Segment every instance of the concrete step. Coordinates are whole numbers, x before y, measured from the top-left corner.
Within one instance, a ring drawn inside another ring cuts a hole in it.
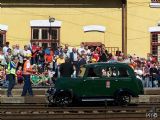
[[[34,96],[32,97],[33,96],[28,96],[24,97],[18,96],[8,97],[3,95],[3,96],[0,97],[0,103],[46,103],[46,97],[43,95]]]
[[[33,88],[33,90],[34,96],[32,97],[29,96],[23,97],[20,96],[22,92],[22,88],[17,88],[19,89],[13,89],[12,93],[13,95],[13,97],[9,97],[5,96],[7,95],[7,89],[0,89],[0,103],[46,103],[46,99],[45,94],[48,88]],[[144,91],[145,95],[140,95],[139,98],[132,98],[131,102],[134,103],[160,103],[160,88],[145,88]]]
[[[0,103],[25,103],[25,102],[24,98],[19,96],[9,97],[5,96],[1,96],[0,101]]]
[[[160,95],[160,88],[145,88],[144,90],[144,94],[147,95]]]
[[[140,95],[140,96],[136,98],[132,98],[131,101],[131,103],[160,103],[160,95]]]
[[[45,94],[47,90],[47,88],[33,88],[33,91],[34,95],[45,95]],[[21,95],[22,93],[22,88],[20,89],[14,89],[12,90],[12,94],[13,96],[17,95]],[[7,89],[1,89],[0,91],[0,95],[7,95]]]
[[[160,95],[160,88],[145,88],[144,91],[144,95]],[[33,88],[33,93],[36,95],[45,95],[46,92],[48,88]],[[15,95],[21,95],[22,91],[22,88],[15,88],[12,90],[12,94]],[[7,88],[4,88],[0,89],[0,95],[6,95],[7,93]]]
[[[44,95],[38,95],[31,97],[33,96],[29,96],[23,97],[19,96],[7,97],[6,95],[2,95],[0,98],[0,103],[36,103],[34,104],[43,103],[47,103],[46,96]],[[140,95],[140,96],[136,98],[132,98],[131,101],[131,103],[137,103],[135,104],[144,103],[160,103],[160,95]]]

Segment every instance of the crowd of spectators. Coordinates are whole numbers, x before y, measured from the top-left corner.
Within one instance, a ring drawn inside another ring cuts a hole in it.
[[[23,65],[27,58],[27,57],[31,57],[31,61],[32,69],[34,69],[35,73],[31,76],[32,84],[35,85],[49,85],[54,84],[56,78],[61,76],[66,77],[76,77],[79,72],[81,66],[85,64],[97,62],[119,62],[128,63],[134,70],[138,78],[142,80],[144,87],[159,87],[160,85],[160,65],[155,58],[151,56],[146,59],[145,58],[141,58],[135,55],[136,54],[132,55],[124,56],[123,52],[117,51],[115,55],[113,55],[107,51],[105,45],[97,46],[98,47],[88,46],[83,43],[80,44],[80,47],[76,48],[72,47],[72,48],[68,45],[67,44],[62,47],[63,46],[58,46],[56,50],[49,48],[40,47],[37,42],[32,44],[34,45],[25,45],[23,49],[20,49],[19,45],[17,44],[10,47],[8,42],[7,41],[3,48],[0,48],[0,85],[6,87],[7,85],[7,81],[6,72],[7,65],[11,60],[13,56],[17,56],[18,58],[18,62],[16,74],[17,82],[17,84],[23,84]]]

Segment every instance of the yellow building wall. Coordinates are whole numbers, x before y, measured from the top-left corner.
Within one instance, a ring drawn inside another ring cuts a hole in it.
[[[3,24],[8,25],[7,38],[7,42],[8,40],[11,44],[11,45],[15,44],[19,44],[22,46],[21,47],[26,44],[29,44],[31,35],[30,22],[30,20],[44,20],[49,18],[49,16],[53,17],[57,20],[62,21],[61,31],[60,36],[60,40],[62,45],[67,43],[71,46],[76,46],[80,45],[80,42],[90,42],[88,41],[100,42],[104,43],[108,47],[119,47],[121,50],[121,44],[122,36],[121,31],[122,21],[121,12],[121,8],[119,7],[121,4],[119,0],[115,0],[118,2],[105,2],[107,5],[107,7],[97,7],[72,7],[68,6],[62,7],[14,7],[4,7],[0,8],[0,24]],[[101,25],[106,27],[106,31],[105,33],[99,32],[88,32],[84,33],[83,30],[83,26],[87,26],[85,25]]]
[[[122,41],[122,12],[120,0],[111,1],[107,1],[101,0],[107,4],[105,7],[101,3],[99,6],[89,7],[72,7],[65,5],[65,7],[61,6],[61,7],[15,7],[9,6],[11,7],[4,7],[0,8],[0,24],[6,24],[9,28],[7,32],[7,39],[11,44],[11,45],[15,44],[19,44],[22,46],[26,44],[29,44],[30,40],[31,33],[30,24],[30,20],[37,20],[48,19],[49,16],[54,17],[58,20],[62,21],[61,31],[60,38],[62,45],[67,43],[71,46],[78,46],[82,42],[87,42],[92,41],[105,43],[106,47],[119,47],[121,51]],[[150,8],[149,3],[150,5],[151,0],[128,0],[127,5],[127,28],[128,54],[136,54],[139,56],[146,57],[148,52],[150,54],[150,33],[148,32],[148,28],[157,25],[158,21],[160,21],[160,8]],[[89,32],[83,33],[83,26],[87,25],[101,25],[106,27],[106,33],[96,32]],[[90,0],[86,0],[87,3]],[[95,2],[97,0],[92,0]],[[103,7],[98,7],[101,5]],[[76,0],[79,1],[81,0]]]
[[[150,4],[151,0],[128,0],[127,16],[128,16],[128,52],[130,54],[134,54],[134,53],[138,55],[139,56],[146,57],[148,52],[149,54],[150,52],[150,32],[148,31],[149,27],[156,26],[157,26],[158,21],[160,21],[160,9],[158,8],[150,8]]]

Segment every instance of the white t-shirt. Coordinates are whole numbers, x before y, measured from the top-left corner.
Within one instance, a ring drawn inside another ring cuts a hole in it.
[[[9,47],[4,46],[3,49],[3,53],[6,54],[6,53],[9,48]]]
[[[31,66],[30,62],[27,62],[26,67],[28,70]]]
[[[4,55],[0,55],[0,60],[2,65],[6,65],[7,64],[5,58],[5,56]]]
[[[73,61],[78,61],[77,54],[78,53],[73,53]]]
[[[86,50],[84,50],[86,55],[90,55],[91,53],[90,49]]]
[[[14,49],[13,51],[13,55],[18,55],[20,53],[20,49]]]
[[[80,47],[79,49],[78,47],[78,52],[81,56],[82,53],[80,52],[85,51],[85,49]]]
[[[23,53],[24,57],[29,56],[31,56],[31,51],[29,50],[23,50]]]

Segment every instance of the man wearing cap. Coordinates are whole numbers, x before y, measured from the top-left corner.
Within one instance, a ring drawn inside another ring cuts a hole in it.
[[[16,78],[16,69],[18,61],[18,57],[13,57],[9,63],[8,62],[8,66],[6,70],[7,76],[7,78],[9,82],[7,93],[8,98],[9,97],[12,97],[12,93],[11,92],[14,87]]]
[[[32,85],[31,87],[31,83],[30,76],[32,71],[33,73],[30,61],[31,57],[32,56],[29,56],[25,58],[27,59],[25,62],[23,68],[24,83],[22,94],[21,96],[26,96],[27,91],[28,91],[30,96],[33,96]]]

